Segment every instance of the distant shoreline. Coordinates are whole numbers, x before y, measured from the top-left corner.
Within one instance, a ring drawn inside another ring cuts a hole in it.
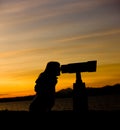
[[[105,86],[101,88],[91,88],[93,87],[89,88],[89,87],[86,89],[88,94],[88,96],[96,96],[111,95],[120,95],[120,84],[116,84],[112,86],[107,85],[109,86]],[[8,98],[0,98],[0,102],[5,102],[20,101],[25,101],[32,100],[35,95],[31,95],[27,96],[16,97]],[[57,92],[56,93],[56,98],[72,98],[72,94],[73,90],[70,88],[66,88],[68,89],[63,89]]]

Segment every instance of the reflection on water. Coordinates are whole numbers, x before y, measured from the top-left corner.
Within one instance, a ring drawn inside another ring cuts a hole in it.
[[[120,95],[106,95],[108,96],[104,95],[106,96],[94,96],[88,97],[88,102],[89,110],[120,110]],[[0,110],[13,110],[17,111],[15,110],[19,111],[23,110],[24,111],[28,111],[29,105],[32,102],[30,101],[19,101],[15,102],[8,102],[0,103]],[[71,110],[73,109],[72,104],[73,104],[72,99],[73,98],[59,98],[55,100],[57,101],[56,102],[54,108],[53,106],[53,110],[59,110],[57,111],[67,110]]]
[[[56,102],[54,108],[53,106],[53,110],[61,110],[59,111],[64,110],[72,110],[72,106],[73,102],[72,103],[72,98],[65,98],[61,99],[63,98],[59,98],[55,100],[57,101]]]
[[[102,96],[97,96],[93,97],[95,96],[91,97],[93,96],[89,97],[89,109],[92,110],[106,110],[110,111],[115,110],[120,110],[120,95],[104,95]]]
[[[11,110],[15,111],[13,110],[17,111],[15,110],[19,111],[23,110],[24,112],[24,110],[27,111],[28,111],[29,106],[30,102],[31,101],[18,101],[14,102],[4,102],[0,103],[0,110]]]

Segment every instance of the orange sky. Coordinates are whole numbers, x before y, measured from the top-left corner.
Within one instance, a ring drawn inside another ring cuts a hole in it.
[[[23,96],[30,95],[34,94],[34,89],[35,81],[37,77],[44,69],[48,61],[58,61],[62,64],[65,64],[79,62],[84,62],[92,60],[97,60],[97,71],[89,73],[88,72],[82,73],[82,80],[86,83],[86,87],[101,87],[107,85],[113,85],[120,82],[119,78],[120,76],[120,18],[119,16],[120,12],[119,8],[120,4],[117,0],[85,0],[87,1],[79,0],[43,0],[45,1],[37,0],[22,0],[18,1],[14,0],[0,0],[0,5],[0,47],[0,98],[4,97]],[[58,79],[58,83],[56,87],[56,91],[64,88],[71,87],[75,81],[75,74],[61,74]]]

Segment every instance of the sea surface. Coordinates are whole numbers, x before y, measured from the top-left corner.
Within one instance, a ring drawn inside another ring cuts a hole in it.
[[[105,95],[103,96],[89,96],[88,99],[88,109],[91,110],[103,110],[107,111],[120,110],[120,95]],[[0,105],[0,110],[4,110],[17,111],[29,111],[29,106],[32,100],[28,100],[30,101],[22,101],[6,102],[1,102]],[[58,111],[67,110],[72,110],[73,108],[73,102],[72,98],[56,98],[55,104],[52,110]]]

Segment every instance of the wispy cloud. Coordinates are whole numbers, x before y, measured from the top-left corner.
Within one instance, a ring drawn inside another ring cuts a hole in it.
[[[103,36],[101,37],[105,36],[110,35],[120,34],[120,29],[115,29],[117,30],[112,30],[104,32],[91,33],[91,34],[86,35],[82,35],[68,38],[60,40],[55,41],[57,42],[66,42],[73,41],[77,40],[91,38],[99,37]]]

